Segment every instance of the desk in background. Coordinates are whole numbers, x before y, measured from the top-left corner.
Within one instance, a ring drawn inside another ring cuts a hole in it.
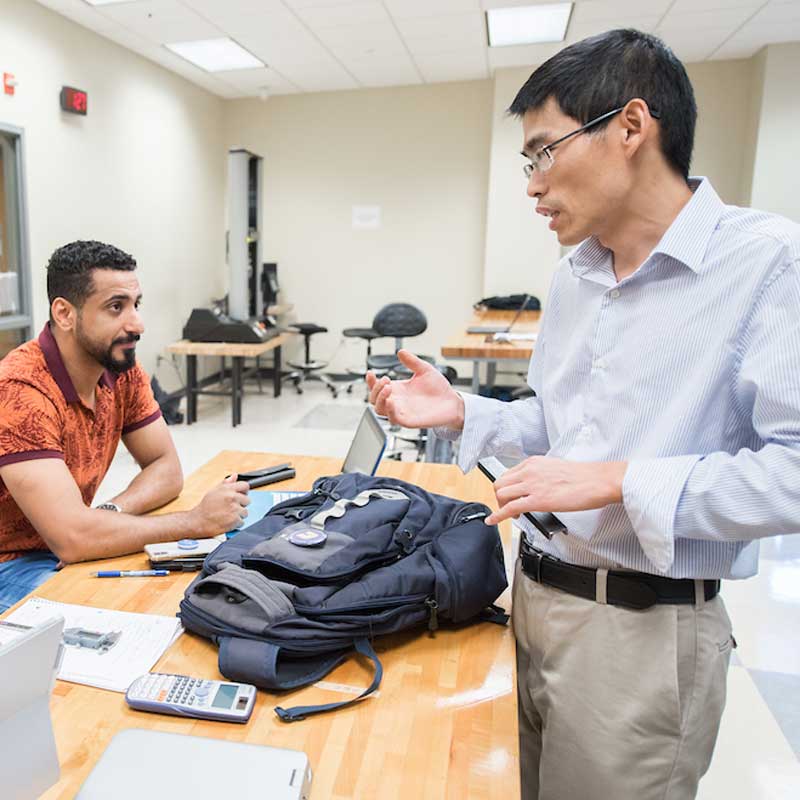
[[[115,733],[131,726],[305,750],[313,768],[312,800],[368,799],[461,800],[516,800],[520,795],[514,635],[510,628],[484,623],[461,629],[440,629],[434,634],[407,632],[375,641],[385,670],[379,693],[353,707],[292,724],[281,723],[273,711],[275,705],[318,704],[350,697],[315,685],[282,696],[259,691],[253,716],[246,725],[183,719],[129,710],[122,694],[56,681],[51,706],[62,779],[43,796],[41,800],[71,800]],[[177,573],[161,578],[93,579],[89,574],[99,569],[145,569],[144,553],[125,557],[68,566],[36,590],[35,594],[52,600],[126,611],[173,615],[193,575]],[[189,508],[227,474],[291,460],[298,476],[271,488],[282,490],[308,490],[317,476],[338,473],[341,460],[277,454],[224,451],[187,479],[181,497],[163,509],[165,513]],[[495,505],[491,486],[476,470],[465,477],[454,465],[385,462],[378,472],[416,483],[431,491]],[[185,633],[165,654],[153,670],[219,679],[216,648],[204,639]],[[327,676],[325,682],[362,689],[371,682],[371,671],[353,658]],[[501,525],[507,569],[511,573],[510,522]],[[497,602],[510,609],[509,590]],[[205,769],[205,765],[193,764],[188,768]]]
[[[197,420],[197,396],[203,394],[232,396],[232,423],[234,427],[241,423],[241,411],[243,391],[243,370],[245,358],[258,358],[266,352],[272,351],[274,356],[273,371],[273,380],[274,396],[279,398],[281,391],[281,348],[288,340],[288,335],[280,334],[264,342],[255,344],[224,343],[218,342],[194,342],[184,339],[170,345],[166,348],[168,352],[186,356],[187,366],[186,389],[186,423],[191,424]],[[231,391],[211,391],[198,389],[197,380],[197,356],[232,357]]]
[[[534,341],[486,342],[487,334],[470,334],[466,332],[469,325],[509,325],[518,312],[514,311],[481,310],[475,312],[470,320],[441,349],[441,355],[449,360],[468,360],[473,362],[472,392],[478,395],[480,387],[480,365],[485,362],[487,366],[487,386],[493,387],[495,379],[496,369],[498,361],[517,360],[529,361],[533,352]],[[538,331],[541,311],[523,311],[511,332],[518,333]]]

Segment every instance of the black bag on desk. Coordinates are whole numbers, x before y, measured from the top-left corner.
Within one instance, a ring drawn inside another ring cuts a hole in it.
[[[526,297],[528,298],[525,308],[526,311],[534,311],[542,309],[539,299],[533,295],[517,294],[502,296],[493,296],[481,299],[473,305],[475,309],[482,308],[496,310],[519,310]]]
[[[507,586],[502,547],[497,528],[483,523],[490,510],[481,503],[467,503],[430,493],[417,486],[399,480],[352,473],[317,479],[311,492],[276,505],[262,520],[237,534],[206,557],[202,574],[189,586],[179,608],[184,627],[210,639],[219,646],[219,671],[231,680],[247,682],[269,690],[295,689],[320,679],[355,651],[374,661],[374,682],[358,699],[331,704],[274,710],[286,722],[351,704],[373,692],[380,683],[383,668],[370,643],[374,636],[415,628],[435,630],[443,619],[456,624],[485,620],[506,623],[507,617],[493,603]]]

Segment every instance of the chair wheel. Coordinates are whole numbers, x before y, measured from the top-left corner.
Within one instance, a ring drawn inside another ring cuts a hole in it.
[[[346,390],[347,394],[352,394],[352,384],[348,386]]]
[[[299,385],[295,387],[296,389],[297,394],[303,394],[303,389]]]

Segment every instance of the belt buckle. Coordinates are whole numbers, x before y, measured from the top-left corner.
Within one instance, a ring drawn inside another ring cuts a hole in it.
[[[530,545],[527,540],[523,540],[522,549],[525,556],[529,559],[535,559],[535,563],[534,574],[531,576],[536,582],[541,583],[541,565],[545,555],[542,551],[537,550]]]

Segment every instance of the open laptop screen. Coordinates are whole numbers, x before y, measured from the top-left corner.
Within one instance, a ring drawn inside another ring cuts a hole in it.
[[[374,475],[386,446],[386,435],[373,411],[367,406],[360,420],[354,437],[342,468],[342,473],[360,472],[369,475]]]

